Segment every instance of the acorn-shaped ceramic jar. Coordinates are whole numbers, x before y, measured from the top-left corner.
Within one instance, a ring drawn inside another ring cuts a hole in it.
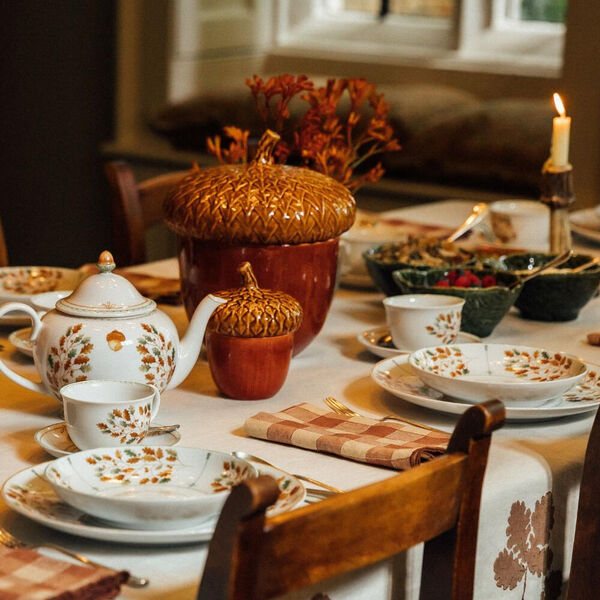
[[[242,279],[242,287],[219,292],[219,297],[228,301],[216,309],[208,323],[205,340],[209,365],[214,381],[223,394],[232,398],[246,400],[266,399],[277,393],[285,381],[293,352],[294,334],[302,323],[302,309],[298,301],[285,293],[260,288],[249,262],[243,262],[238,269]]]
[[[238,281],[237,266],[244,261],[250,261],[262,287],[286,292],[300,302],[304,312],[303,323],[295,335],[295,354],[305,348],[321,329],[329,309],[335,287],[339,236],[353,225],[355,214],[355,201],[347,188],[330,177],[313,170],[273,163],[272,153],[280,137],[276,133],[267,130],[259,142],[255,158],[247,164],[223,165],[204,169],[194,168],[167,197],[164,205],[165,219],[168,226],[178,234],[179,259],[183,298],[188,315],[192,314],[198,301],[207,294],[236,286]]]

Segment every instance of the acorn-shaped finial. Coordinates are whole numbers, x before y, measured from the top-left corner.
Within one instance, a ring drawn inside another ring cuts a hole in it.
[[[242,279],[242,287],[214,293],[218,296],[228,301],[215,310],[208,325],[209,329],[222,334],[237,337],[271,337],[283,335],[296,331],[300,325],[302,318],[302,309],[300,303],[291,296],[282,292],[260,288],[250,263],[245,261],[239,265],[238,270]]]

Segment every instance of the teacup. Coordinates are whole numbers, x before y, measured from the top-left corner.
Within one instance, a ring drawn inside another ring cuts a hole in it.
[[[527,200],[500,200],[490,204],[490,216],[492,228],[495,235],[502,243],[518,248],[543,251],[548,251],[549,241],[549,231],[550,217],[548,207],[537,201]]]
[[[455,342],[460,330],[462,310],[466,300],[455,296],[432,294],[416,294],[414,295],[402,295],[387,297],[383,302],[385,307],[387,321],[394,345],[401,350],[412,351],[437,344],[451,344]]]
[[[69,436],[75,445],[82,450],[100,447],[111,447],[139,444],[147,434],[152,420],[158,412],[160,404],[160,392],[154,385],[130,381],[88,380],[72,383],[64,386],[59,390],[63,401],[65,419]]]

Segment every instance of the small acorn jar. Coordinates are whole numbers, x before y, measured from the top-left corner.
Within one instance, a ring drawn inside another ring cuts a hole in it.
[[[222,393],[231,398],[245,400],[255,400],[268,398],[276,394],[285,382],[294,348],[294,334],[302,323],[302,309],[300,303],[288,294],[260,288],[249,262],[244,262],[237,268],[243,280],[241,288],[218,292],[218,296],[228,301],[215,310],[208,324],[205,339],[209,365],[213,379]]]

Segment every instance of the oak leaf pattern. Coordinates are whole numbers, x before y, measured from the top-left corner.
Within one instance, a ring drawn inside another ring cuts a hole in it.
[[[550,537],[554,522],[554,507],[552,493],[550,491],[536,501],[532,511],[523,501],[514,502],[511,507],[506,530],[506,547],[500,551],[493,564],[494,576],[496,586],[504,590],[513,590],[522,582],[523,586],[521,600],[525,599],[528,574],[544,578],[544,589],[539,600],[557,600],[560,596],[562,585],[562,574],[560,570],[551,570],[553,555],[550,545]]]
[[[76,381],[85,381],[92,368],[90,360],[90,354],[94,347],[89,337],[82,332],[83,325],[80,323],[69,327],[60,338],[57,346],[51,346],[47,356],[46,374],[49,383],[56,393],[64,385]]]
[[[136,444],[141,442],[146,435],[151,418],[151,408],[150,404],[136,407],[130,406],[124,410],[114,409],[107,415],[105,421],[96,424],[97,428],[103,433],[109,435],[113,438],[118,438],[120,444]]]
[[[175,368],[175,348],[171,340],[167,341],[162,333],[160,333],[152,324],[142,323],[143,334],[138,338],[136,349],[140,357],[140,365],[139,369],[144,373],[146,382],[155,385],[161,392],[165,390],[169,383],[173,375]]]

